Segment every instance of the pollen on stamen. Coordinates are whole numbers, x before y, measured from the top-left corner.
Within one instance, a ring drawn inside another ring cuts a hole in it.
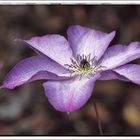
[[[68,66],[68,69],[72,72],[70,72],[71,74],[70,75],[74,74],[76,75],[80,75],[81,78],[83,76],[88,77],[89,75],[93,75],[97,73],[98,72],[102,71],[102,69],[103,67],[97,64],[96,56],[95,58],[94,56],[91,60],[91,55],[89,54],[90,55],[86,55],[82,54],[84,55],[77,55],[76,59],[72,59],[71,57],[71,64],[67,64],[64,66]]]

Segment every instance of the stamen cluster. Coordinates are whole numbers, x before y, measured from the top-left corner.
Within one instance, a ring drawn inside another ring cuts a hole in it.
[[[73,74],[77,74],[82,76],[86,76],[93,75],[102,70],[103,67],[99,65],[98,64],[96,60],[96,57],[93,57],[91,60],[91,56],[90,54],[86,56],[86,55],[83,54],[81,57],[81,55],[77,55],[76,59],[72,59],[71,57],[71,63],[70,65],[68,64],[65,65],[68,66],[69,70],[73,70],[72,71],[71,73]]]

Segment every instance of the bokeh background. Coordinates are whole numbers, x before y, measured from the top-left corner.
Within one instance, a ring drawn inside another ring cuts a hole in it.
[[[92,97],[84,107],[79,110],[68,115],[66,113],[58,112],[49,104],[44,92],[42,85],[43,81],[38,81],[24,85],[13,90],[1,89],[0,92],[0,135],[99,135],[96,117],[92,101],[94,99],[97,105],[101,120],[104,133],[104,135],[140,135],[140,87],[132,83],[115,80],[110,81],[100,81],[96,82]],[[16,38],[29,39],[34,36],[40,36],[52,33],[64,35],[66,38],[66,30],[70,25],[79,24],[106,32],[117,31],[116,37],[114,39],[111,44],[119,43],[128,44],[133,41],[140,41],[140,5],[25,5],[21,6],[15,5],[11,6],[1,5],[0,8],[0,67],[3,62],[3,66],[0,72],[0,84],[8,72],[16,63],[25,58],[36,55],[30,48],[22,44],[16,43],[12,40]],[[140,58],[132,62],[140,64]]]

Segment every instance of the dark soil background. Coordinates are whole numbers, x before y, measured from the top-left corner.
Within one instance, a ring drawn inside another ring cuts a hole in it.
[[[36,81],[30,84],[24,85],[13,90],[1,89],[0,92],[0,135],[99,135],[96,117],[92,103],[93,98],[97,104],[105,136],[106,135],[140,135],[140,87],[132,83],[115,80],[111,81],[97,81],[94,90],[94,94],[88,103],[81,109],[68,115],[64,113],[56,111],[49,103],[44,93],[42,85],[43,81]],[[140,5],[93,5],[89,6],[79,5],[37,5],[31,6],[27,5],[21,6],[12,6],[0,5],[0,61],[4,64],[0,72],[0,82],[2,82],[5,76],[16,63],[25,58],[36,55],[30,48],[26,46],[12,41],[16,38],[29,39],[34,36],[38,36],[52,33],[59,34],[66,36],[66,31],[69,26],[75,24],[83,25],[106,32],[117,31],[116,37],[114,39],[111,44],[119,43],[128,44],[133,41],[140,41]],[[132,62],[140,64],[140,60],[138,59]]]

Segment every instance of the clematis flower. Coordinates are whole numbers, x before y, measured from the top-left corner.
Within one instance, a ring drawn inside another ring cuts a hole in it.
[[[68,36],[68,41],[62,36],[56,34],[39,37],[34,37],[29,40],[25,40],[17,39],[26,44],[38,53],[38,56],[34,56],[23,60],[16,65],[7,75],[3,83],[2,88],[14,89],[16,87],[29,82],[43,79],[47,80],[43,85],[48,100],[55,109],[59,111],[66,112],[71,112],[76,110],[82,107],[89,99],[91,97],[93,88],[96,80],[103,80],[118,79],[126,81],[130,81],[136,84],[140,85],[140,65],[134,64],[126,64],[129,62],[140,57],[140,42],[135,42],[131,43],[127,46],[119,44],[114,46],[108,47],[115,35],[115,31],[109,33],[105,33],[88,28],[77,25],[68,28],[67,34]]]

